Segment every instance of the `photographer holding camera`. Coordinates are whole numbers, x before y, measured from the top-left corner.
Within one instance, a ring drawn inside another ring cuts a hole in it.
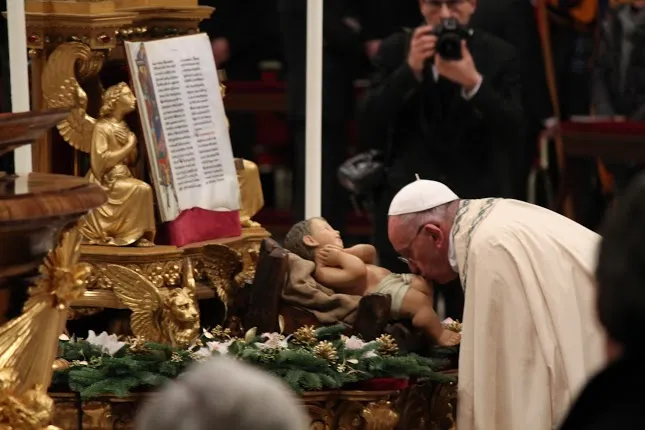
[[[513,46],[489,34],[467,28],[478,0],[418,0],[425,23],[412,31],[395,34],[384,40],[374,60],[375,74],[359,108],[358,119],[359,133],[362,145],[383,153],[386,173],[382,182],[373,191],[375,244],[378,250],[381,265],[395,271],[410,270],[399,261],[387,238],[387,211],[393,196],[417,174],[423,179],[437,180],[447,185],[463,198],[499,197],[516,197],[519,193],[520,179],[517,171],[524,138],[519,68]],[[458,317],[460,312],[447,312]]]

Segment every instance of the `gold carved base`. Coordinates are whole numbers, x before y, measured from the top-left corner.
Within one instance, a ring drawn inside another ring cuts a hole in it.
[[[164,297],[186,287],[186,283],[194,281],[186,277],[186,266],[190,263],[195,284],[194,293],[195,302],[206,299],[219,298],[226,311],[233,306],[236,293],[247,282],[251,282],[255,274],[255,265],[261,241],[271,235],[261,227],[244,229],[241,236],[193,244],[182,248],[171,246],[137,247],[118,247],[87,245],[80,246],[81,261],[90,264],[91,274],[87,283],[87,289],[83,295],[72,303],[73,309],[70,318],[80,318],[100,312],[104,309],[129,309],[136,312],[132,299],[123,295],[123,289],[118,288],[119,272],[114,266],[120,266],[135,272],[143,277],[147,288]]]
[[[457,393],[455,384],[438,384],[427,382],[409,388],[401,392],[397,391],[329,391],[304,393],[301,398],[311,418],[310,430],[332,430],[336,429],[349,430],[455,430],[453,414]],[[67,430],[93,430],[132,429],[138,407],[145,399],[145,394],[123,398],[103,398],[80,403],[76,395],[66,394],[52,394],[56,407],[54,424]]]

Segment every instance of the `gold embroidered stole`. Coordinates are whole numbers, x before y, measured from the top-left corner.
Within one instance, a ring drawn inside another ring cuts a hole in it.
[[[498,198],[488,198],[484,199],[465,199],[460,202],[455,218],[451,232],[462,286],[465,292],[467,286],[469,249],[472,239],[481,223],[495,206],[502,199]]]

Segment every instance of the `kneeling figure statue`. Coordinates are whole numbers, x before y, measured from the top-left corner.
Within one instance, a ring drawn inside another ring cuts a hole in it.
[[[130,245],[143,246],[152,246],[156,231],[153,202],[153,192],[150,185],[134,177],[130,168],[138,159],[137,138],[124,121],[124,117],[135,110],[136,98],[126,83],[120,83],[108,88],[103,94],[98,121],[86,114],[87,97],[84,91],[78,85],[74,90],[77,100],[70,116],[58,125],[62,137],[76,148],[90,155],[90,169],[86,176],[88,180],[101,186],[108,196],[108,201],[102,206],[89,213],[80,229],[86,243],[97,245],[126,246]]]
[[[124,116],[135,110],[136,100],[130,88],[124,83],[120,83],[107,89],[104,94],[99,118],[94,127],[91,140],[91,168],[87,175],[89,181],[100,185],[108,196],[108,202],[90,213],[81,229],[83,235],[91,244],[124,246],[134,244],[141,246],[152,246],[156,230],[154,214],[152,189],[150,185],[134,177],[129,168],[137,159],[137,138],[124,121]]]

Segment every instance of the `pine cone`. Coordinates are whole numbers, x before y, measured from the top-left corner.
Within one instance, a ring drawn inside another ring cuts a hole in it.
[[[317,339],[315,333],[315,328],[312,326],[303,326],[294,332],[293,335],[294,343],[306,346],[310,346],[316,343]]]
[[[392,336],[388,334],[383,334],[375,340],[380,343],[378,351],[381,355],[395,355],[398,351],[398,346],[396,342]]]
[[[322,341],[315,347],[313,351],[316,356],[320,358],[324,359],[330,362],[335,362],[339,357],[336,349],[332,343],[328,341]]]

